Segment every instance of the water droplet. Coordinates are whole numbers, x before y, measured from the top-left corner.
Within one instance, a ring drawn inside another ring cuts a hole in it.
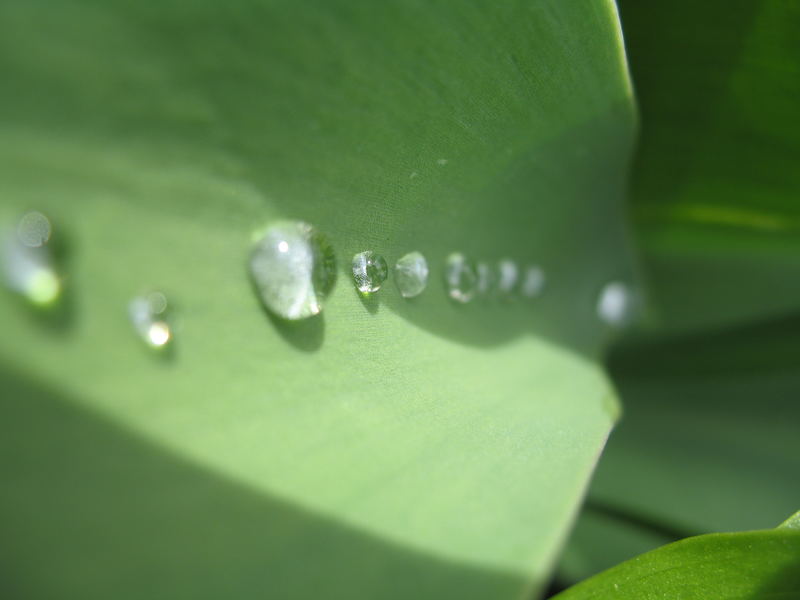
[[[445,158],[441,158],[437,160],[437,164],[443,166],[447,165],[449,161]]]
[[[424,256],[420,253],[415,251],[405,255],[398,260],[395,265],[395,281],[399,291],[404,298],[409,298],[416,297],[424,291],[427,285],[429,273],[428,265]]]
[[[169,344],[173,338],[172,331],[169,321],[168,304],[166,296],[161,292],[156,291],[133,298],[129,304],[129,317],[136,331],[146,345],[154,349],[163,348]]]
[[[477,291],[480,296],[488,296],[490,293],[494,284],[494,274],[490,265],[486,261],[481,261],[476,264],[477,284]]]
[[[49,241],[51,233],[51,225],[49,219],[41,213],[36,211],[32,211],[25,214],[20,220],[17,227],[17,235],[19,240],[23,245],[34,248],[43,246]]]
[[[353,276],[357,290],[362,293],[373,293],[379,291],[388,274],[388,269],[386,261],[382,256],[371,251],[366,251],[357,254],[353,257],[352,264]]]
[[[534,265],[526,267],[521,286],[521,291],[522,295],[528,298],[533,298],[541,294],[544,288],[545,282],[545,274],[541,267]]]
[[[453,253],[448,256],[445,265],[445,281],[450,298],[460,303],[467,303],[473,298],[477,290],[478,282],[478,278],[475,267],[462,253]]]
[[[508,259],[504,259],[498,262],[498,289],[501,294],[508,295],[513,292],[519,279],[519,270],[517,264],[512,260]]]
[[[629,286],[624,282],[613,281],[606,284],[601,291],[597,303],[597,312],[599,317],[608,324],[616,327],[620,327],[629,323],[632,317],[633,301],[632,292]]]
[[[335,257],[332,248],[325,237],[309,224],[299,221],[279,221],[269,226],[260,234],[251,253],[249,261],[250,271],[262,301],[269,310],[281,318],[292,320],[304,319],[320,313],[323,307],[323,301],[335,284],[336,270]]]
[[[4,241],[4,264],[5,280],[8,287],[21,295],[35,306],[49,306],[55,303],[62,291],[61,281],[56,269],[53,258],[47,243],[50,239],[51,229],[50,221],[41,212],[29,212],[20,219],[15,229],[6,233]]]

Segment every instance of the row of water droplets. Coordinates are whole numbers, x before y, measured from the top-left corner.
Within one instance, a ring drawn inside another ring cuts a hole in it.
[[[319,314],[335,283],[337,270],[334,251],[327,238],[312,226],[302,221],[277,221],[255,234],[248,267],[256,290],[266,308],[281,319],[300,320]],[[4,272],[7,286],[36,306],[45,307],[55,304],[62,293],[63,283],[49,246],[52,230],[50,220],[43,214],[35,211],[24,214],[13,230],[4,236]],[[468,303],[477,297],[521,295],[533,299],[542,293],[546,280],[544,271],[535,264],[521,270],[512,259],[503,259],[495,265],[485,261],[474,262],[458,251],[447,256],[444,267],[444,280],[449,298],[458,303]],[[130,321],[140,338],[151,348],[165,348],[173,338],[169,302],[161,291],[151,291],[131,299],[128,310]],[[426,291],[430,273],[427,259],[420,252],[414,251],[399,258],[394,265],[393,276],[400,295],[408,300]],[[352,259],[352,277],[357,292],[367,295],[378,292],[391,273],[386,260],[378,253],[368,250],[357,254]],[[596,308],[598,316],[609,325],[620,326],[629,322],[632,305],[632,294],[628,284],[613,280],[604,286],[599,295]]]

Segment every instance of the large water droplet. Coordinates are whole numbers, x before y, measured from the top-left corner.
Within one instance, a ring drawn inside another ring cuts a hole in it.
[[[543,269],[536,265],[526,267],[521,284],[521,292],[524,297],[529,298],[533,298],[541,294],[545,285],[545,275]]]
[[[129,304],[129,317],[137,333],[146,345],[154,349],[165,348],[171,341],[173,336],[168,313],[169,308],[166,296],[161,292],[156,291],[133,298]]]
[[[62,291],[61,281],[56,270],[51,252],[47,244],[51,235],[50,221],[40,212],[29,212],[20,219],[15,229],[6,233],[3,242],[3,256],[5,279],[7,286],[36,306],[49,306],[56,302]]]
[[[519,279],[519,269],[516,263],[510,259],[504,259],[498,262],[498,291],[504,295],[509,295],[514,291]]]
[[[613,281],[606,284],[601,291],[597,303],[597,312],[599,317],[608,324],[617,327],[621,327],[629,323],[632,319],[633,307],[633,295],[629,286],[625,283],[617,281]]]
[[[478,284],[478,277],[474,266],[462,253],[452,253],[447,257],[445,265],[445,281],[449,297],[460,303],[467,303],[473,298],[477,290]]]
[[[335,283],[336,271],[335,256],[332,248],[325,237],[309,224],[299,221],[279,221],[266,228],[256,242],[250,256],[249,265],[252,276],[262,301],[269,310],[281,318],[292,320],[304,319],[320,313],[323,307],[323,302]]]
[[[409,298],[416,297],[424,291],[427,285],[429,273],[428,265],[424,256],[420,253],[415,251],[405,255],[398,260],[395,265],[395,282],[401,294],[404,298]]]
[[[386,261],[382,256],[371,251],[367,251],[356,254],[353,258],[352,265],[353,276],[357,290],[363,294],[378,292],[388,275],[388,269]]]

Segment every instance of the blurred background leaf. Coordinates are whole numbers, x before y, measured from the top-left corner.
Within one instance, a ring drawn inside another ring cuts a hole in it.
[[[660,545],[695,533],[767,528],[795,508],[800,494],[800,437],[796,426],[800,421],[800,371],[796,357],[800,312],[800,251],[797,154],[800,149],[800,123],[795,116],[800,67],[800,6],[785,2],[682,2],[645,4],[621,0],[621,16],[642,119],[641,139],[633,176],[632,202],[653,308],[651,329],[618,349],[608,363],[625,405],[625,416],[610,440],[559,572],[562,583],[576,581]]]
[[[620,0],[619,4],[642,123],[640,143],[633,171],[632,198],[635,218],[660,326],[669,333],[693,329],[705,330],[740,325],[755,319],[775,318],[796,312],[800,304],[800,287],[795,283],[800,275],[800,204],[797,200],[800,177],[795,161],[800,151],[800,122],[797,118],[797,98],[800,93],[800,4],[782,1],[714,0],[700,4],[684,0],[646,4],[632,0]]]
[[[62,0],[51,2],[6,1],[0,5],[0,176],[1,218],[9,225],[24,209],[37,208],[51,216],[66,274],[64,302],[52,315],[36,314],[6,293],[0,297],[2,386],[0,429],[2,584],[13,596],[31,598],[212,598],[263,595],[279,598],[516,598],[538,588],[547,577],[618,409],[599,358],[610,334],[594,312],[598,292],[609,279],[634,279],[623,200],[635,120],[615,5],[609,1],[478,2],[238,1],[205,5],[186,1]],[[252,231],[275,218],[305,218],[329,235],[339,256],[339,281],[322,317],[289,325],[263,314],[244,269]],[[448,303],[441,279],[441,261],[454,249],[494,262],[506,256],[545,268],[548,290],[536,303],[490,301],[459,307]],[[428,255],[433,273],[428,291],[413,302],[402,301],[390,282],[375,298],[362,299],[349,284],[349,257],[370,248],[393,260],[413,249]],[[149,356],[125,316],[128,300],[146,288],[163,289],[177,311],[176,337],[171,355]]]

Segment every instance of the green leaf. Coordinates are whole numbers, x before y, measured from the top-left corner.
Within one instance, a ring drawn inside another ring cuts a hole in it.
[[[9,223],[26,207],[50,214],[64,251],[65,293],[59,312],[35,314],[9,295],[0,296],[2,387],[0,441],[3,479],[14,493],[0,495],[5,581],[19,596],[101,598],[253,596],[379,598],[516,597],[545,580],[617,411],[615,396],[597,359],[610,336],[593,311],[598,291],[607,280],[633,278],[622,201],[635,117],[613,2],[365,2],[323,0],[301,3],[235,1],[210,5],[171,0],[154,5],[123,0],[30,3],[14,0],[0,4],[0,75],[9,94],[0,95],[0,217]],[[252,231],[277,218],[303,218],[328,235],[339,257],[340,275],[322,317],[293,325],[263,313],[244,268]],[[448,303],[441,279],[441,261],[453,249],[493,261],[506,256],[545,267],[549,288],[537,302],[479,302],[462,307]],[[393,261],[412,249],[428,255],[433,272],[429,289],[413,302],[401,299],[391,282],[374,299],[360,299],[346,270],[351,255],[369,248]],[[180,319],[172,354],[155,356],[145,350],[125,315],[130,297],[153,286],[166,292]]]
[[[726,534],[712,534],[686,539],[645,554],[602,573],[554,597],[560,600],[606,598],[646,600],[660,598],[740,600],[750,599],[793,598],[800,587],[800,532],[795,530],[777,529],[771,530]]]
[[[661,327],[667,331],[720,328],[793,313],[800,304],[800,286],[795,285],[800,271],[800,203],[796,202],[800,179],[795,159],[800,142],[800,121],[796,117],[796,99],[800,93],[800,47],[796,33],[800,24],[800,7],[796,3],[773,0],[758,2],[720,0],[644,3],[637,0],[620,0],[620,9],[642,120],[641,142],[633,173],[632,193],[639,237],[645,252],[644,262]]]

